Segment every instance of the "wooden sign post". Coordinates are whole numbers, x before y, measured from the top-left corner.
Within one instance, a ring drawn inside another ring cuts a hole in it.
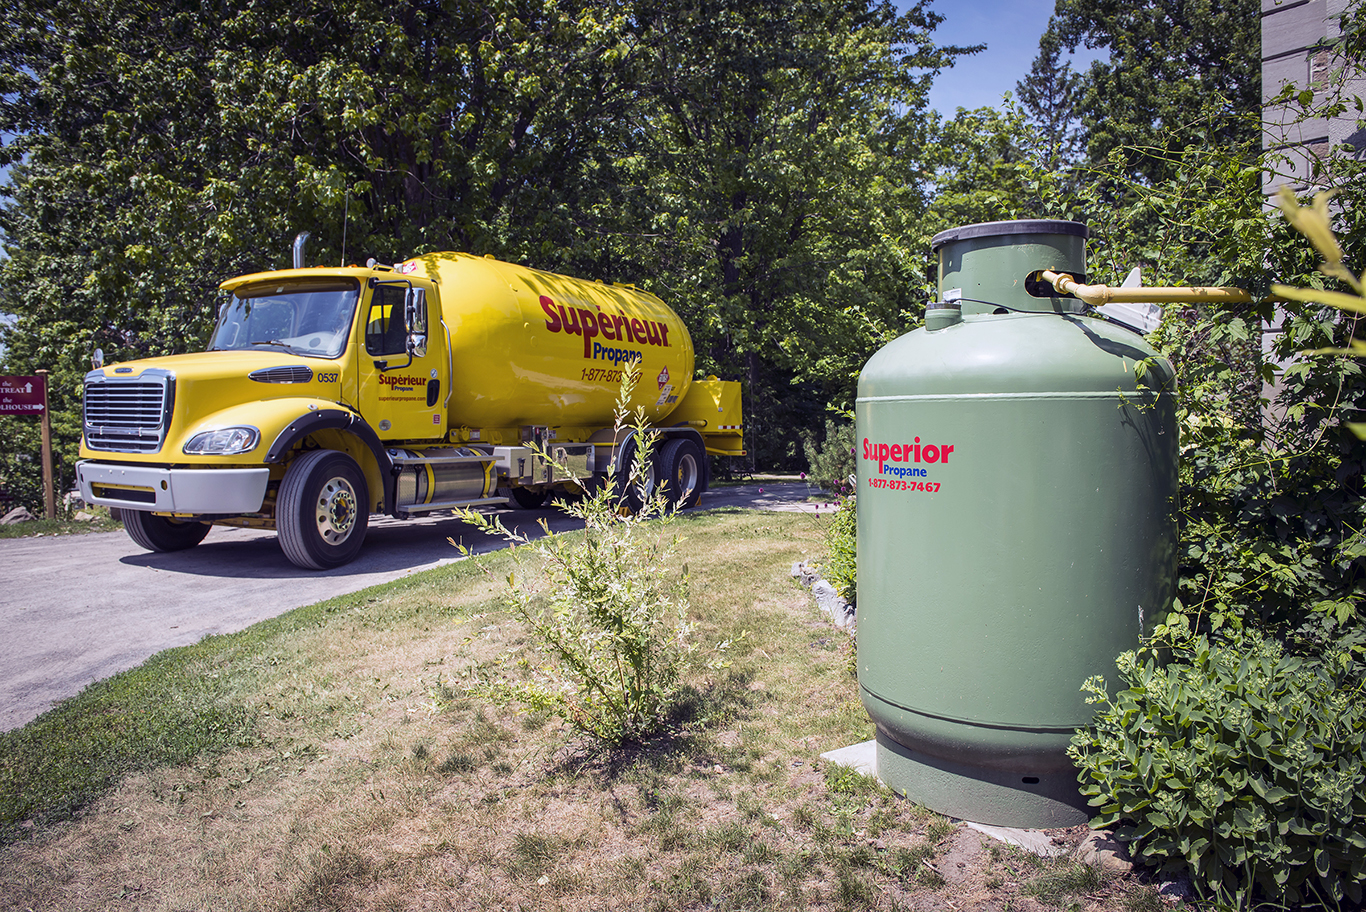
[[[40,416],[41,424],[41,454],[46,516],[50,520],[56,519],[55,489],[53,473],[52,444],[50,414],[47,401],[47,379],[50,371],[38,369],[37,374],[40,378],[42,391],[42,400]]]

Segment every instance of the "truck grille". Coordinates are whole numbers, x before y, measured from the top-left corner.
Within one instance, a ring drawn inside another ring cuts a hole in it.
[[[108,378],[99,371],[94,371],[86,376],[84,403],[84,430],[87,446],[93,450],[116,452],[151,453],[160,450],[170,419],[174,392],[174,377],[168,370],[148,369],[135,379]]]

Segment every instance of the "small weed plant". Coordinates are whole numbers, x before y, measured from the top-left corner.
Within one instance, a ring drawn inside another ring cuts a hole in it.
[[[630,414],[627,406],[639,372],[626,370],[616,408],[616,439],[629,430],[636,443],[625,486],[612,476],[581,500],[560,505],[562,510],[583,523],[582,536],[551,534],[543,519],[542,538],[507,529],[500,521],[469,510],[459,514],[464,520],[515,545],[520,565],[537,564],[530,572],[508,574],[508,604],[513,614],[530,629],[539,660],[521,660],[518,675],[506,674],[482,685],[494,698],[558,716],[578,730],[610,746],[644,739],[658,730],[680,699],[683,667],[695,651],[688,619],[687,566],[674,567],[677,538],[670,526],[674,513],[648,471],[657,435],[645,426],[643,409]],[[621,508],[619,492],[626,488],[641,507],[633,512]]]
[[[1366,709],[1356,665],[1343,654],[1309,657],[1289,655],[1280,643],[1250,630],[1217,644],[1202,635],[1177,638],[1165,666],[1155,647],[1120,656],[1119,675],[1128,687],[1110,698],[1102,681],[1093,677],[1084,688],[1099,708],[1091,728],[1075,736],[1068,752],[1081,770],[1082,791],[1100,812],[1093,826],[1115,826],[1137,860],[1171,871],[1188,868],[1200,893],[1243,910],[1262,900],[1291,905],[1361,903],[1366,875],[1366,766],[1363,762]]]

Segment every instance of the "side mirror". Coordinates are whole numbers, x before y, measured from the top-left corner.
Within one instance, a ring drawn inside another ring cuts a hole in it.
[[[410,287],[405,294],[405,327],[407,334],[407,352],[413,357],[425,357],[427,350],[427,307],[424,289]]]

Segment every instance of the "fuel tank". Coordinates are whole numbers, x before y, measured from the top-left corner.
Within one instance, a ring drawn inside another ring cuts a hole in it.
[[[437,287],[444,329],[449,334],[452,376],[449,427],[573,426],[599,428],[611,425],[623,368],[632,361],[640,362],[642,372],[630,405],[644,407],[648,422],[661,425],[684,397],[693,379],[694,353],[691,337],[681,319],[660,298],[630,286],[581,280],[470,254],[444,252],[428,254],[397,265],[397,272],[429,278]]]

